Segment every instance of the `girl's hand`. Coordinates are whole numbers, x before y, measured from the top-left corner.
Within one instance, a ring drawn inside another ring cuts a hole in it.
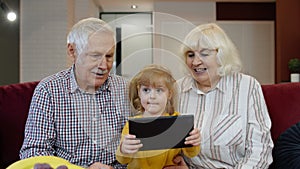
[[[121,143],[120,149],[121,153],[126,154],[133,154],[137,152],[138,152],[139,148],[140,148],[144,145],[142,145],[140,140],[136,139],[136,137],[137,136],[133,135],[127,134],[129,135],[125,135]]]
[[[189,134],[191,135],[189,136],[185,139],[185,141],[186,139],[185,144],[190,144],[194,146],[199,146],[200,144],[201,139],[200,134],[200,132],[198,128],[194,128]]]

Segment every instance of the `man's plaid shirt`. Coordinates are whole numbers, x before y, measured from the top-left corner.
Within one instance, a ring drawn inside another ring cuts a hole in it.
[[[86,93],[79,88],[76,82],[73,67],[70,68],[48,77],[41,81],[35,90],[30,107],[28,118],[26,123],[25,134],[23,145],[20,151],[20,158],[23,159],[33,156],[44,155],[52,155],[61,157],[77,165],[86,167],[95,162],[99,162],[113,166],[116,168],[122,168],[116,161],[115,156],[115,152],[120,139],[120,135],[123,127],[130,113],[130,106],[128,96],[127,83],[123,78],[114,75],[110,75],[105,83],[94,94]]]

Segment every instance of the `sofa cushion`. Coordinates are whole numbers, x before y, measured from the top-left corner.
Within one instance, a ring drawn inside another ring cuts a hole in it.
[[[274,160],[273,164],[273,168],[278,169],[299,169],[300,167],[300,122],[299,122],[286,130],[286,131],[281,134],[277,141],[273,150],[273,156]]]
[[[283,84],[262,85],[262,88],[267,106],[270,116],[272,122],[272,126],[271,131],[273,141],[276,142],[276,141],[280,134],[293,125],[300,121],[300,108],[299,104],[300,88],[300,83],[281,83]]]
[[[24,83],[0,86],[0,144],[0,168],[4,168],[15,161],[19,160],[19,151],[23,142],[24,134],[24,130],[25,124],[27,117],[30,103],[33,92],[38,82],[28,82]]]

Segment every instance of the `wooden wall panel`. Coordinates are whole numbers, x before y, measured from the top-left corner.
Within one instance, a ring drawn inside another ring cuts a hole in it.
[[[275,20],[276,11],[275,6],[276,6],[275,2],[260,3],[258,2],[245,3],[233,2],[217,2],[216,4],[217,20],[256,20],[254,21],[263,20]]]
[[[277,55],[276,64],[276,77],[275,79],[277,83],[286,82],[290,81],[290,74],[288,68],[288,61],[292,58],[300,58],[300,54],[299,50],[300,46],[300,33],[299,29],[300,25],[300,0],[277,0],[276,3],[276,57]]]

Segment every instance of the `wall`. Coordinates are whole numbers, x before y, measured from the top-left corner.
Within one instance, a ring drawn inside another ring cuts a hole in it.
[[[99,17],[105,21],[115,30],[117,43],[116,47],[114,68],[111,71],[111,72],[122,76],[128,79],[131,79],[141,69],[145,66],[153,63],[152,58],[152,13],[132,13],[124,12],[122,13],[101,13]]]
[[[210,22],[215,22],[216,14],[215,10],[216,8],[216,2],[181,2],[177,1],[175,2],[158,2],[154,3],[154,12],[153,16],[154,24],[154,47],[156,50],[154,51],[153,60],[154,63],[161,64],[169,68],[173,74],[176,79],[178,79],[188,73],[180,53],[180,47],[187,33],[197,25],[201,23]]]
[[[68,30],[76,21],[84,17],[91,16],[97,17],[99,16],[97,7],[93,4],[93,0],[86,1],[74,0],[54,0],[44,4],[36,0],[24,0],[21,4],[21,12],[24,12],[24,16],[22,17],[21,32],[21,41],[24,40],[21,44],[20,58],[21,56],[20,72],[21,76],[11,74],[8,76],[14,76],[16,80],[19,78],[21,82],[27,81],[38,80],[59,70],[69,66],[68,59],[65,52],[65,38]],[[212,21],[216,19],[215,12],[215,8],[214,3],[204,2],[196,3],[198,2],[187,3],[176,1],[176,3],[168,2],[156,3],[154,9],[155,12],[164,12],[180,16],[184,19],[189,19],[193,25],[202,22]],[[161,39],[155,42],[157,46],[161,45],[160,43],[164,42],[164,48],[175,48],[167,43],[170,38]],[[156,31],[163,28],[165,32],[173,23],[169,22],[156,27]],[[190,29],[189,25],[187,26],[181,25],[184,30],[178,36],[183,37]],[[168,58],[166,56],[163,62],[167,62],[174,68],[174,62],[168,62]],[[18,69],[19,60],[12,64]],[[154,58],[155,63],[161,62],[160,58]],[[157,21],[163,18],[154,17],[154,20]],[[1,71],[7,75],[7,71]],[[172,34],[176,33],[169,29]],[[31,34],[33,38],[28,38]],[[27,27],[24,30],[22,27]],[[183,64],[179,61],[180,64]]]
[[[95,17],[99,17],[98,9],[94,4],[93,0],[88,0],[84,1],[80,0],[53,0],[49,1],[33,0],[23,0],[21,3],[21,9],[20,40],[20,81],[22,82],[40,80],[47,76],[57,72],[70,66],[70,62],[66,52],[66,37],[69,30],[72,26],[75,23],[80,19],[92,16]]]
[[[154,47],[161,50],[155,52],[154,59],[154,63],[158,63],[164,65],[169,68],[177,79],[187,73],[180,51],[180,46],[185,36],[191,29],[200,24],[208,22],[216,22],[224,29],[240,51],[241,59],[244,64],[243,72],[255,77],[261,84],[273,84],[275,77],[275,46],[274,41],[275,37],[274,28],[274,21],[275,5],[271,3],[245,3],[230,3],[230,8],[236,8],[240,15],[233,13],[231,9],[227,9],[223,11],[222,18],[216,15],[217,13],[216,9],[225,9],[217,7],[215,2],[175,2],[156,2],[154,6],[154,34],[156,35],[154,39]],[[258,8],[267,7],[271,6],[270,10],[266,11],[260,10],[259,14],[255,15],[250,14]],[[263,17],[266,16],[271,13],[271,19]],[[244,12],[246,8],[248,12]]]
[[[277,57],[276,62],[276,83],[286,82],[290,81],[288,66],[289,59],[294,58],[300,58],[300,54],[299,50],[300,46],[300,33],[299,29],[300,25],[300,0],[277,0],[276,3],[276,53]]]
[[[10,22],[6,19],[6,15],[2,10],[0,7],[0,52],[1,50],[0,59],[0,85],[4,85],[8,84],[17,83],[19,82],[19,24],[20,18],[16,18],[18,19],[14,22]],[[8,0],[10,1],[5,1],[9,7],[15,11],[19,17],[19,6],[20,0]]]

